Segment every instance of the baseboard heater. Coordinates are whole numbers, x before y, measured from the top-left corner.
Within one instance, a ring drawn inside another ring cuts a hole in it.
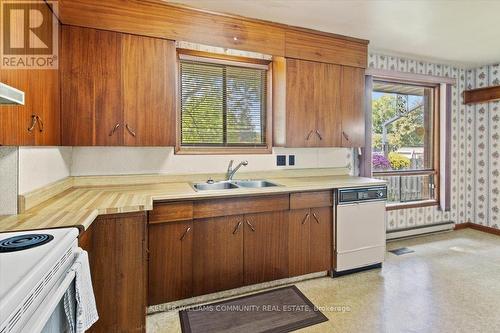
[[[421,226],[390,231],[386,232],[386,240],[393,240],[397,239],[423,235],[439,232],[450,231],[454,229],[454,222],[450,221],[451,222],[445,222],[436,224]]]

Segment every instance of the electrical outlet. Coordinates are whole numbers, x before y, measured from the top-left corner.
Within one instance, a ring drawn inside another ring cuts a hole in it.
[[[290,166],[294,166],[295,164],[295,155],[289,155],[288,158],[288,163]]]
[[[277,155],[277,166],[286,166],[286,155]]]

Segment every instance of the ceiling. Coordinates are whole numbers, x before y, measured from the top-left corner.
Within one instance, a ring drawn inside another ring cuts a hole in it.
[[[422,60],[429,60],[469,67],[500,62],[500,44],[498,40],[500,28],[500,1],[496,0],[352,0],[180,0],[171,1],[163,0],[167,2],[177,3],[203,9],[261,19],[361,38],[370,40],[370,51],[393,55],[408,56]]]

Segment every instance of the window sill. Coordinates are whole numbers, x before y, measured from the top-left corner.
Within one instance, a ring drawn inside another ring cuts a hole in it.
[[[272,154],[272,148],[270,147],[246,148],[244,147],[236,147],[232,148],[222,147],[176,147],[175,154],[180,155],[224,155],[247,154]]]
[[[401,203],[395,203],[387,204],[386,207],[386,211],[397,210],[402,209],[417,208],[424,207],[435,206],[439,205],[439,201],[432,199],[430,200],[426,200],[409,202]]]

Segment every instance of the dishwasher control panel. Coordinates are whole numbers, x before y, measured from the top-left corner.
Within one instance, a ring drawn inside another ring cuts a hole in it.
[[[387,200],[387,188],[384,186],[379,186],[375,187],[356,188],[342,189],[338,189],[338,204],[354,203],[357,202]]]

